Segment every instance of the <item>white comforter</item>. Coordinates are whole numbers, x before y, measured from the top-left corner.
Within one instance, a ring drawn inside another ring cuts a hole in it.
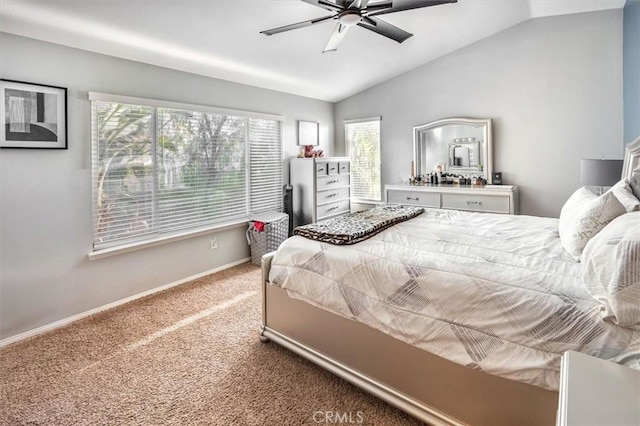
[[[568,350],[576,350],[640,369],[640,329],[624,328],[602,320],[599,303],[591,297],[582,284],[581,265],[562,250],[557,231],[558,219],[427,209],[422,215],[397,225],[363,242],[350,246],[339,246],[316,242],[297,236],[287,239],[273,258],[270,276],[271,283],[285,288],[291,296],[346,317],[359,321],[408,343],[455,362],[493,374],[554,390],[558,390],[561,355]]]

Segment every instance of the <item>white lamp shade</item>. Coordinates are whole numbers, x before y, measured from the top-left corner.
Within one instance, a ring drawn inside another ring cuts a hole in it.
[[[588,159],[581,159],[581,186],[612,186],[621,179],[623,160]]]

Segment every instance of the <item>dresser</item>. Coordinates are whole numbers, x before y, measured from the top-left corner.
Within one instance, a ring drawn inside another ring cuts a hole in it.
[[[519,190],[517,186],[506,186],[501,188],[489,187],[479,187],[451,185],[426,185],[422,186],[404,185],[385,185],[386,203],[395,204],[408,204],[432,208],[436,208],[507,214],[518,214],[519,208]]]
[[[292,186],[293,222],[294,227],[318,221],[350,212],[350,163],[348,157],[328,157],[326,158],[291,158],[290,163],[290,182]]]

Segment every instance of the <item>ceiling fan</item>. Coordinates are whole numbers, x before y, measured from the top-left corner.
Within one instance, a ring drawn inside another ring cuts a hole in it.
[[[458,0],[388,0],[369,4],[369,0],[335,0],[335,3],[327,0],[301,0],[334,13],[331,15],[267,30],[260,32],[266,35],[272,35],[333,20],[338,21],[323,52],[335,51],[350,28],[356,25],[401,43],[413,35],[384,21],[377,17],[379,15],[449,3],[454,3]]]

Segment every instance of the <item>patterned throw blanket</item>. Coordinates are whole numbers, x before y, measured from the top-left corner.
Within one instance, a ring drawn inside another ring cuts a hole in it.
[[[397,223],[402,222],[417,216],[423,212],[424,208],[400,205],[390,205],[386,206],[380,206],[367,210],[332,218],[312,224],[296,227],[293,232],[294,235],[299,235],[314,240],[337,245],[343,245],[354,244],[369,238]]]

